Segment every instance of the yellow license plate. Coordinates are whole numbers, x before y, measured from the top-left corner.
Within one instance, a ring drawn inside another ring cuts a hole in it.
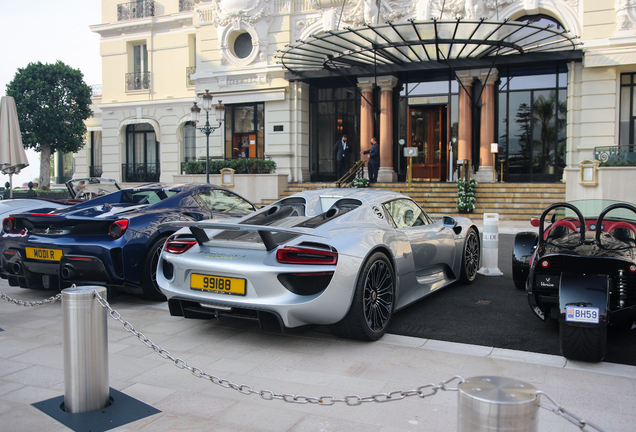
[[[222,277],[197,274],[191,274],[190,281],[190,289],[226,294],[235,295],[245,295],[245,280],[243,279]]]
[[[30,259],[44,260],[51,261],[59,261],[63,255],[62,250],[54,249],[34,248],[26,247],[26,257]]]

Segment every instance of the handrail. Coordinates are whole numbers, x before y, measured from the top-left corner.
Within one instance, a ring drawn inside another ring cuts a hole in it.
[[[363,174],[364,160],[358,160],[349,170],[348,172],[343,175],[340,179],[336,181],[336,185],[338,188],[343,187],[348,187],[351,182],[356,178],[362,178]]]

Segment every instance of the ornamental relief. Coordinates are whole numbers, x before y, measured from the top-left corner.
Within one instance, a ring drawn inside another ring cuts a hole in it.
[[[200,23],[210,22],[218,27],[234,23],[235,26],[242,21],[253,24],[264,18],[267,22],[271,21],[272,16],[271,11],[271,0],[213,0],[211,4],[211,9],[207,10],[202,9],[198,10],[199,18]]]
[[[617,23],[616,31],[622,31],[631,30],[635,28],[636,22],[636,0],[615,0],[615,8],[617,15],[616,21]]]

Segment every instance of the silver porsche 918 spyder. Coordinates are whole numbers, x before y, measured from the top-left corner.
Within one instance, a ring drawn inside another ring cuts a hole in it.
[[[256,212],[231,222],[172,222],[171,226],[183,227],[166,241],[157,270],[157,283],[168,299],[170,315],[191,318],[210,318],[228,316],[258,320],[262,329],[288,331],[314,325],[327,325],[336,336],[364,340],[377,340],[383,336],[394,312],[455,281],[470,283],[475,279],[480,262],[480,242],[477,228],[469,218],[449,216],[433,221],[410,197],[391,191],[349,188],[305,191],[282,199]]]

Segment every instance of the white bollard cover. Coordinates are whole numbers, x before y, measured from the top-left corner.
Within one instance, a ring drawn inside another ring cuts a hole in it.
[[[498,267],[498,237],[499,215],[498,213],[484,213],[483,217],[482,248],[482,266],[477,273],[487,276],[502,276],[503,274]]]

